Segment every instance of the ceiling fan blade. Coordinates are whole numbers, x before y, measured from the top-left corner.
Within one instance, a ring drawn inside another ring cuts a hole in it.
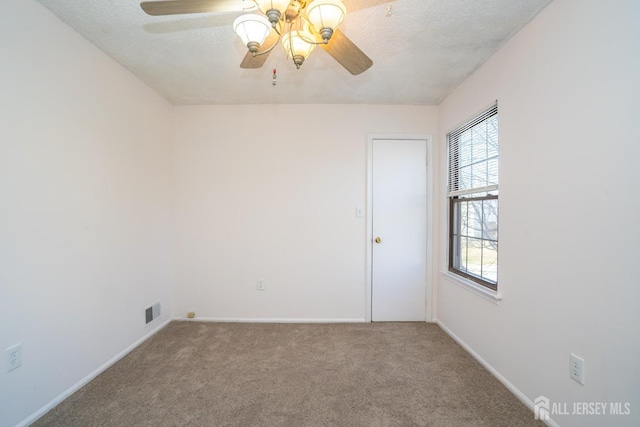
[[[336,29],[328,43],[319,45],[326,51],[338,62],[353,75],[357,75],[367,70],[373,65],[373,61],[363,52],[349,39],[338,29]]]
[[[347,8],[347,14],[350,12],[354,12],[363,9],[378,6],[383,4],[390,3],[394,2],[396,0],[343,0],[343,2]]]
[[[257,56],[253,56],[251,52],[248,51],[240,65],[241,68],[248,69],[252,69],[261,68],[266,61],[270,53],[270,51],[263,54]],[[270,35],[267,37],[258,51],[259,54],[268,50],[278,42],[279,38],[278,34],[274,31],[271,31]]]
[[[235,12],[253,9],[257,6],[253,1],[245,0],[166,0],[164,1],[145,1],[140,4],[141,8],[148,14],[154,16],[201,13],[220,12]]]
[[[155,22],[151,22],[142,26],[147,33],[155,34],[172,33],[177,32],[204,29],[209,29],[222,26],[229,26],[229,17],[224,14],[203,14],[199,16],[191,16],[183,18],[176,18],[169,20],[162,20]]]

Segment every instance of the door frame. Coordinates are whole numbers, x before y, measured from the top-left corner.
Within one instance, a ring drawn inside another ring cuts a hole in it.
[[[426,262],[427,274],[425,286],[426,322],[434,322],[434,308],[433,301],[434,291],[433,287],[434,265],[433,237],[434,233],[434,205],[433,200],[434,188],[434,173],[433,136],[426,134],[367,134],[367,194],[366,217],[366,285],[365,310],[366,322],[372,322],[372,293],[373,279],[372,275],[373,239],[372,197],[373,191],[373,145],[375,140],[426,140],[427,155],[425,160],[427,181],[425,184],[427,192],[426,244],[427,256]]]

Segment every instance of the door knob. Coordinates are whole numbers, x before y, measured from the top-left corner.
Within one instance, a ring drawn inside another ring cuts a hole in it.
[[[380,242],[381,244],[381,239],[380,237],[376,237],[375,240],[375,242],[379,244]]]

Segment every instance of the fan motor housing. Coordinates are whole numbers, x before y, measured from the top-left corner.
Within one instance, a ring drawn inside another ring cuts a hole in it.
[[[300,11],[304,8],[305,4],[304,2],[298,0],[294,0],[290,2],[290,3],[285,12],[285,17],[287,22],[293,22],[300,15]]]

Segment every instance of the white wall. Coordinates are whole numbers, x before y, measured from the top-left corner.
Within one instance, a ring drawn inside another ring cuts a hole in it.
[[[176,107],[175,167],[176,259],[175,315],[182,318],[192,309],[199,318],[274,320],[363,320],[365,316],[366,220],[355,216],[356,205],[366,206],[367,133],[398,133],[435,134],[437,122],[436,108],[423,106],[323,105],[251,105],[241,106]],[[265,278],[266,291],[256,291],[257,278]]]
[[[553,402],[567,402],[570,412],[574,402],[631,402],[631,416],[552,416],[562,426],[640,425],[640,338],[638,265],[640,229],[637,224],[640,207],[638,196],[640,141],[636,127],[640,116],[640,26],[640,3],[634,0],[555,0],[440,105],[440,142],[444,148],[446,132],[465,121],[495,100],[499,100],[500,134],[500,234],[499,286],[504,298],[500,306],[483,299],[439,276],[438,320],[532,401],[543,394]],[[579,385],[568,377],[570,351],[586,359],[586,385]],[[441,252],[446,251],[446,205],[441,205]],[[440,185],[440,198],[445,201],[445,188]],[[445,152],[441,149],[441,165],[446,165]],[[441,269],[446,270],[446,259],[442,256]]]
[[[170,227],[171,215],[169,198],[171,105],[33,1],[4,0],[0,17],[0,94],[0,292],[0,426],[12,426],[24,420],[158,326],[162,320],[145,327],[143,308],[159,300],[166,306],[162,319],[170,319]],[[23,367],[5,373],[5,348],[22,342]]]

